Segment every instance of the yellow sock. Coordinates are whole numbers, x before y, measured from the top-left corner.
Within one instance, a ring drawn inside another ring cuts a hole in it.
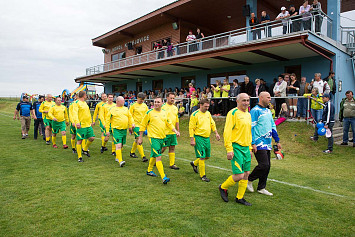
[[[205,160],[204,159],[200,159],[199,162],[199,167],[200,177],[203,177],[205,174]]]
[[[233,180],[233,178],[231,174],[228,178],[221,186],[222,189],[228,189],[228,188],[233,186],[237,183]]]
[[[86,141],[88,140],[84,139],[83,138],[82,142],[81,146],[82,144],[82,148],[84,148],[86,144]]]
[[[75,139],[71,139],[71,145],[74,150],[75,148],[76,145],[75,144]]]
[[[89,147],[92,143],[92,141],[87,140],[86,145],[85,143],[84,151],[88,151]]]
[[[199,165],[199,161],[200,159],[199,158],[197,159],[193,162],[195,166],[198,166]]]
[[[105,139],[104,141],[105,137],[103,135],[101,138],[101,143],[104,148],[105,146]]]
[[[146,155],[144,153],[143,146],[141,145],[137,145],[137,148],[139,153],[142,158]]]
[[[67,137],[65,135],[61,137],[63,138],[62,139],[63,145],[67,145],[66,144]]]
[[[77,150],[78,158],[81,158],[82,156],[82,145],[77,144],[76,146]]]
[[[168,153],[169,157],[170,165],[171,166],[175,164],[175,153]]]
[[[131,151],[129,152],[134,153],[135,153],[136,149],[137,149],[137,145],[136,141],[134,141],[132,147]]]
[[[164,169],[163,166],[162,161],[157,161],[156,164],[156,166],[159,172],[162,179],[165,177]]]
[[[156,158],[151,157],[149,161],[148,170],[147,171],[149,172],[153,170],[154,165],[156,162]]]
[[[56,137],[52,136],[52,141],[53,145],[56,145]]]
[[[115,152],[116,151],[116,147],[113,141],[112,144],[112,152]]]
[[[247,186],[248,180],[245,180],[243,179],[239,181],[238,184],[238,189],[237,196],[235,196],[239,199],[242,199],[245,193]]]
[[[104,145],[102,146],[106,147],[108,141],[104,141]]]
[[[116,149],[116,160],[117,158],[120,163],[122,160],[122,150],[118,149],[117,151]]]
[[[46,141],[50,141],[50,137],[46,137]]]

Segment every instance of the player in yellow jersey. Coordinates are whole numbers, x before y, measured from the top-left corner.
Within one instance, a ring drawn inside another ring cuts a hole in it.
[[[250,102],[249,95],[245,93],[242,93],[237,96],[237,107],[229,111],[227,115],[224,131],[224,142],[227,153],[227,159],[231,161],[233,175],[230,175],[226,181],[219,186],[221,197],[225,202],[228,202],[228,188],[234,186],[238,182],[238,191],[235,201],[243,205],[250,206],[252,205],[243,198],[247,187],[250,170],[250,166],[252,155],[252,148],[251,144],[252,140],[251,121],[251,116],[248,110],[249,104]]]
[[[116,100],[116,106],[109,109],[107,115],[106,114],[105,126],[110,127],[112,132],[113,138],[114,143],[116,147],[116,161],[119,162],[120,167],[124,167],[125,163],[122,158],[122,149],[124,144],[126,143],[127,130],[128,128],[131,134],[133,131],[132,127],[134,127],[132,115],[130,113],[127,107],[123,106],[125,102],[123,96],[118,96]]]
[[[107,103],[108,98],[106,93],[102,93],[101,96],[101,102],[97,103],[94,111],[93,120],[93,125],[95,125],[96,119],[98,117],[100,129],[101,131],[101,142],[102,146],[101,149],[102,153],[108,149],[105,146],[105,140],[106,132],[104,128],[104,120],[100,119],[105,117],[103,116],[104,110],[103,106],[106,102]]]
[[[170,163],[169,167],[172,169],[179,170],[179,167],[176,166],[175,161],[175,146],[178,144],[176,134],[169,129],[167,127],[166,131],[166,135],[167,134],[164,142],[164,146],[162,149],[162,153],[167,149],[165,148],[169,147],[169,163]],[[167,103],[165,103],[162,107],[162,109],[166,111],[168,116],[169,121],[174,125],[177,131],[179,131],[179,127],[178,108],[174,105],[175,99],[175,95],[172,91],[167,94]]]
[[[73,153],[77,153],[76,148],[76,126],[73,117],[73,110],[74,104],[76,101],[76,95],[74,95],[74,101],[70,104],[69,109],[69,115],[70,125],[71,143],[72,151]]]
[[[92,120],[90,111],[89,107],[86,102],[87,96],[85,91],[80,91],[79,93],[79,97],[77,101],[75,101],[73,109],[73,119],[77,129],[76,133],[77,142],[77,146],[78,162],[83,162],[82,155],[82,153],[90,157],[90,155],[88,149],[91,144],[94,140],[95,135],[92,126]],[[82,152],[82,143],[83,139],[87,139],[87,143],[86,141],[85,146]]]
[[[61,104],[61,99],[62,98],[59,97],[55,98],[55,105],[54,105],[49,109],[48,116],[52,121],[52,138],[53,148],[59,148],[56,144],[56,135],[60,130],[62,135],[63,148],[66,149],[69,147],[66,144],[66,128],[69,124],[69,120],[67,110],[65,106]]]
[[[107,114],[110,109],[116,106],[117,105],[113,102],[114,98],[113,94],[108,94],[107,98],[107,102],[103,104],[101,110],[100,108],[99,118],[101,131],[103,131],[105,136],[104,138],[104,142],[101,145],[101,147],[100,152],[102,153],[107,150],[106,145],[109,139],[110,134],[111,130],[111,127],[106,125],[105,123]],[[116,151],[115,145],[116,144],[112,143],[112,152],[115,156],[116,155],[115,151]]]
[[[145,96],[144,93],[140,92],[137,96],[137,100],[136,102],[131,104],[129,110],[133,118],[135,126],[133,129],[134,137],[135,135],[135,140],[133,143],[132,148],[130,152],[130,157],[134,158],[138,158],[135,152],[138,148],[138,151],[141,157],[143,162],[147,162],[148,160],[145,155],[144,153],[143,146],[141,145],[137,145],[139,135],[139,131],[141,126],[141,122],[144,116],[148,110],[148,106],[144,103]]]
[[[161,159],[161,153],[166,135],[166,127],[175,132],[179,138],[180,134],[171,123],[168,119],[168,117],[165,111],[161,109],[162,103],[162,97],[158,97],[154,99],[154,108],[149,110],[145,115],[142,120],[140,130],[140,135],[138,139],[138,145],[141,145],[143,141],[143,134],[147,127],[148,136],[151,144],[151,157],[149,163],[148,169],[146,174],[150,176],[156,177],[157,176],[153,171],[153,167],[155,163],[158,170],[163,181],[163,184],[167,184],[170,180],[170,178],[166,177]]]
[[[52,121],[48,116],[48,112],[51,107],[55,104],[52,100],[53,100],[53,96],[51,94],[47,94],[46,99],[40,106],[39,108],[39,112],[41,112],[43,117],[43,120],[45,128],[46,144],[49,145],[50,145],[50,138],[52,134],[51,132],[52,126]]]
[[[189,123],[190,145],[195,147],[195,154],[197,158],[195,161],[190,162],[191,166],[192,166],[195,173],[198,173],[198,165],[199,167],[199,171],[201,180],[206,182],[210,182],[210,179],[206,177],[205,170],[205,160],[210,159],[211,148],[210,141],[210,137],[211,129],[214,133],[218,142],[220,140],[220,136],[217,131],[215,123],[209,111],[208,112],[209,106],[209,101],[206,99],[201,99],[199,103],[200,108],[191,115]]]

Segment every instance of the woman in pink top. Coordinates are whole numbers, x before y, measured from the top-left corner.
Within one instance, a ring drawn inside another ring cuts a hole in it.
[[[195,90],[196,92],[196,89],[194,88],[192,83],[189,83],[189,92],[188,97],[189,99]]]

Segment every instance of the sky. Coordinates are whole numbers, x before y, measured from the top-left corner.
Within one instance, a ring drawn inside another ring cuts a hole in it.
[[[9,1],[2,1],[0,11],[0,96],[18,96],[23,92],[30,94],[49,94],[58,95],[65,89],[72,91],[78,86],[74,81],[75,77],[84,76],[86,68],[103,63],[103,55],[101,48],[92,46],[91,39],[101,35],[109,31],[174,1],[175,0],[131,0],[127,1],[119,0],[49,0],[13,0]],[[355,11],[345,13],[344,17],[352,19],[341,18],[343,24],[347,26],[355,26]],[[103,91],[102,87],[98,87],[98,92]]]

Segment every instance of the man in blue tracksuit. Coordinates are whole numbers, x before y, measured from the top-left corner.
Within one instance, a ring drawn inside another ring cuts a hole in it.
[[[13,119],[15,120],[17,116],[18,121],[19,120],[21,116],[21,125],[22,135],[22,139],[25,139],[27,136],[28,138],[28,132],[30,128],[31,118],[31,112],[34,119],[36,119],[36,117],[34,113],[32,105],[29,101],[28,97],[27,96],[23,96],[23,100],[19,103],[18,104],[15,111]]]
[[[331,133],[332,134],[328,137],[328,149],[323,151],[324,153],[328,153],[328,154],[332,153],[333,149],[333,145],[334,141],[332,133],[332,130],[335,122],[334,118],[335,114],[335,109],[334,105],[330,99],[330,94],[326,94],[328,93],[324,94],[322,98],[325,105],[323,111],[322,117],[322,121],[324,124],[324,128],[329,129]]]
[[[36,118],[38,118],[34,120],[34,139],[36,140],[38,136],[39,127],[41,130],[41,132],[43,136],[44,141],[45,139],[45,133],[43,119],[42,114],[43,113],[39,112],[39,108],[41,104],[44,100],[44,96],[39,96],[39,99],[33,103],[33,108],[35,112]]]
[[[257,191],[262,194],[272,196],[273,194],[265,189],[268,176],[270,169],[270,152],[272,149],[272,137],[276,141],[278,148],[281,149],[281,144],[278,142],[280,141],[272,115],[271,111],[267,107],[271,100],[271,95],[267,92],[261,92],[259,95],[259,103],[250,111],[252,122],[252,147],[258,164],[251,173],[248,178],[248,183],[247,188],[250,192],[254,192],[252,184],[253,180],[259,179]]]

